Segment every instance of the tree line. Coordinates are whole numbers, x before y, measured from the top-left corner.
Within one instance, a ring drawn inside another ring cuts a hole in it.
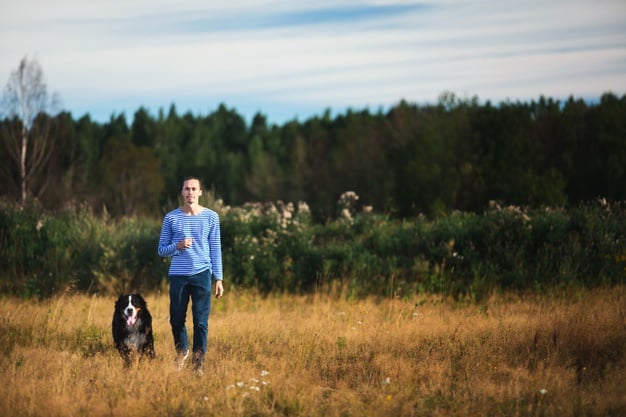
[[[339,195],[350,189],[360,196],[359,204],[393,216],[409,217],[421,214],[432,216],[451,211],[481,211],[492,201],[535,207],[573,204],[601,197],[614,201],[626,200],[626,98],[607,91],[594,103],[572,97],[564,101],[544,97],[528,102],[480,103],[478,98],[462,99],[449,92],[441,95],[438,104],[420,105],[402,101],[385,111],[353,110],[331,117],[330,110],[304,121],[292,120],[281,125],[269,124],[263,113],[257,113],[249,124],[237,111],[222,104],[206,115],[179,112],[174,104],[153,114],[141,106],[128,121],[125,114],[113,114],[108,122],[96,122],[87,114],[75,119],[70,112],[50,113],[44,108],[26,120],[17,113],[4,112],[0,124],[0,165],[1,169],[0,198],[6,201],[35,201],[44,209],[57,210],[70,206],[85,206],[115,217],[159,215],[176,204],[182,178],[191,174],[200,177],[211,194],[234,206],[251,201],[307,201],[316,220],[324,221],[337,215]]]

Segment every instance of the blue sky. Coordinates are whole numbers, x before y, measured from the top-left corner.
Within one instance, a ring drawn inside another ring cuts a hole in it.
[[[37,58],[43,69],[49,92],[59,93],[62,108],[77,118],[85,114],[102,123],[115,114],[125,113],[129,122],[141,105],[154,115],[175,105],[179,114],[189,111],[200,116],[211,113],[222,103],[250,120],[257,111],[267,116],[269,122],[281,124],[294,119],[302,121],[330,110],[333,115],[352,109],[386,110],[403,99],[416,104],[436,103],[440,94],[448,90],[463,98],[478,97],[480,102],[523,101],[537,100],[541,95],[562,100],[572,95],[592,101],[608,90],[620,95],[626,94],[626,0],[434,0],[430,1],[390,0],[318,0],[314,2],[273,0],[234,0],[228,1],[194,0],[115,0],[95,2],[80,0],[0,0],[0,83],[3,88],[22,57]]]

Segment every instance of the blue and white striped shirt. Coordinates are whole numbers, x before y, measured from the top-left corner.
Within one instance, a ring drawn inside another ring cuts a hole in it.
[[[162,257],[172,257],[168,275],[178,275],[191,276],[209,270],[217,281],[223,279],[220,228],[219,216],[215,211],[205,208],[198,215],[187,215],[180,207],[166,214],[163,220],[157,253]],[[185,238],[193,238],[192,246],[182,250],[177,250],[177,243]]]

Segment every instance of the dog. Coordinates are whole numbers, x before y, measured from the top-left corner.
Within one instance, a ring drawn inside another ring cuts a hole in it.
[[[116,302],[112,322],[112,332],[115,346],[124,360],[125,366],[130,368],[133,364],[137,365],[141,357],[145,356],[151,359],[155,358],[154,339],[152,329],[152,317],[147,307],[147,303],[140,294],[121,294]]]

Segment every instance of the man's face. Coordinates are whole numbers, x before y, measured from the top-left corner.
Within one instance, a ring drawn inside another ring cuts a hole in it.
[[[184,182],[183,184],[182,195],[184,199],[187,204],[193,204],[198,202],[198,198],[202,195],[202,189],[201,191],[199,180],[192,179]]]

